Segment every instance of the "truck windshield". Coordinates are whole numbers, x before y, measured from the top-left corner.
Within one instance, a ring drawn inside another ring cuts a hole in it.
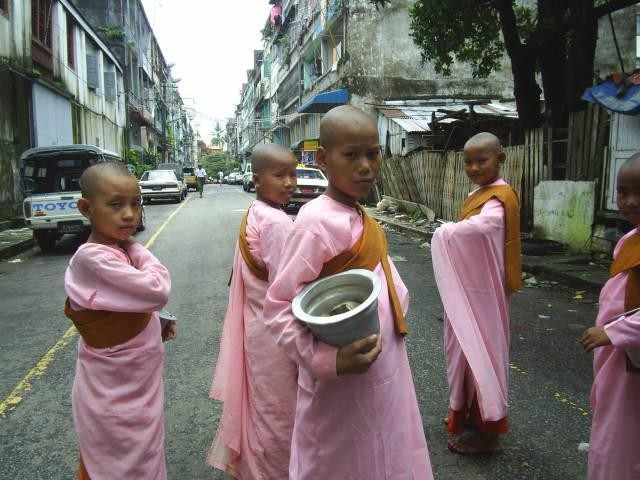
[[[82,152],[82,154],[68,154],[57,156],[35,157],[26,159],[23,164],[23,177],[24,187],[26,195],[33,194],[64,192],[75,192],[80,191],[79,180],[84,170],[97,161],[97,155],[91,152]]]

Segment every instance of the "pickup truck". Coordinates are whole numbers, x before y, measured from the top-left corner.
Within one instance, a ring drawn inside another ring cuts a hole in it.
[[[94,163],[109,161],[120,161],[118,154],[90,145],[67,145],[33,148],[26,151],[21,155],[21,169],[25,192],[25,198],[23,202],[23,210],[26,226],[33,230],[35,238],[42,251],[48,252],[54,249],[57,240],[65,234],[87,234],[90,229],[90,223],[77,209],[77,202],[81,195],[79,180],[84,170]],[[138,231],[144,230],[145,226],[144,209]]]

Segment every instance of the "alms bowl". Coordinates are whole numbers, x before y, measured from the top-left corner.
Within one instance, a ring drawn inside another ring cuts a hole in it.
[[[338,348],[368,336],[379,332],[378,306],[378,298],[381,288],[381,279],[371,271],[363,269],[353,269],[340,273],[322,278],[306,286],[292,301],[292,311],[297,318],[308,326],[318,340]]]

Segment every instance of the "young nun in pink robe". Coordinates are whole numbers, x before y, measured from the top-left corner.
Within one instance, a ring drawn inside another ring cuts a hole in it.
[[[292,224],[291,220],[278,206],[288,203],[296,184],[296,161],[290,150],[274,145],[260,145],[254,149],[252,156],[252,168],[257,196],[243,221],[235,254],[228,304],[211,394],[212,398],[224,401],[223,412],[214,440],[207,457],[207,463],[239,479],[254,480],[287,479],[297,388],[297,367],[276,344],[266,327],[262,311],[270,274],[278,263],[282,246]]]
[[[497,137],[487,133],[481,133],[471,138],[465,146],[465,171],[477,187],[469,196],[463,207],[459,222],[444,225],[437,229],[432,239],[432,259],[436,280],[445,311],[445,348],[450,401],[450,413],[447,419],[449,434],[460,434],[449,442],[449,449],[456,453],[467,454],[501,452],[498,436],[507,432],[509,352],[509,295],[520,287],[519,205],[514,192],[499,176],[500,165],[505,159]],[[465,425],[475,427],[475,432],[462,433]]]
[[[590,398],[593,414],[588,463],[588,480],[636,480],[640,478],[640,379],[640,312],[624,315],[629,311],[640,307],[640,154],[635,154],[621,167],[617,180],[617,201],[620,212],[635,227],[616,244],[610,278],[601,291],[599,302],[600,308],[595,327],[588,329],[580,341],[587,351],[594,351],[594,379]]]
[[[163,334],[165,339],[175,338],[175,327],[171,325],[162,333],[157,311],[167,303],[170,289],[170,277],[166,268],[147,250],[131,238],[140,220],[140,192],[136,179],[121,164],[97,164],[86,170],[81,179],[83,198],[78,201],[78,209],[91,220],[92,232],[86,244],[81,245],[70,261],[65,276],[65,290],[68,296],[66,312],[78,327],[81,337],[78,342],[78,356],[72,394],[73,417],[81,456],[79,479],[137,479],[166,480],[164,440]],[[120,324],[120,331],[114,331],[112,327],[124,318],[131,324]],[[94,321],[84,325],[81,319],[94,316]],[[139,323],[133,331],[124,331],[134,323]],[[104,314],[110,318],[98,318]]]
[[[328,176],[329,184],[326,194],[310,202],[302,208],[285,243],[279,268],[267,294],[264,311],[265,320],[278,344],[299,366],[298,395],[289,472],[289,479],[322,479],[363,480],[400,479],[430,480],[433,476],[403,337],[397,331],[390,299],[391,290],[381,261],[373,270],[382,280],[382,290],[378,301],[380,333],[338,349],[316,340],[310,330],[293,316],[290,302],[305,285],[317,279],[325,264],[349,249],[358,241],[363,231],[363,214],[355,202],[369,192],[380,166],[380,149],[376,124],[362,111],[350,106],[335,107],[322,119],[317,160]],[[385,261],[401,315],[406,312],[409,298],[405,286],[385,253]]]

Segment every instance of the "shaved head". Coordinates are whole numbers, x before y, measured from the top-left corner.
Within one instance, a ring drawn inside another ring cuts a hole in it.
[[[360,109],[350,105],[343,105],[331,109],[323,118],[320,124],[320,135],[319,144],[327,150],[335,146],[337,139],[344,133],[346,129],[355,130],[364,130],[368,128],[377,131],[377,125],[370,116]]]
[[[136,179],[134,175],[122,164],[118,162],[101,162],[91,166],[84,171],[80,179],[80,185],[83,197],[89,199],[95,194],[99,187],[102,180],[107,178],[112,179],[120,177],[132,178],[135,182]]]
[[[255,146],[250,157],[253,173],[261,173],[266,168],[273,165],[277,162],[281,161],[285,159],[290,159],[293,164],[297,163],[292,151],[289,149],[280,145],[274,144],[260,144]]]
[[[639,169],[640,167],[640,152],[637,152],[630,157],[624,162],[620,168],[619,172],[622,172],[624,170],[632,170]]]
[[[474,147],[487,147],[495,151],[495,152],[500,153],[503,151],[499,138],[493,134],[488,132],[482,132],[473,136],[466,142],[464,146],[464,150]]]

